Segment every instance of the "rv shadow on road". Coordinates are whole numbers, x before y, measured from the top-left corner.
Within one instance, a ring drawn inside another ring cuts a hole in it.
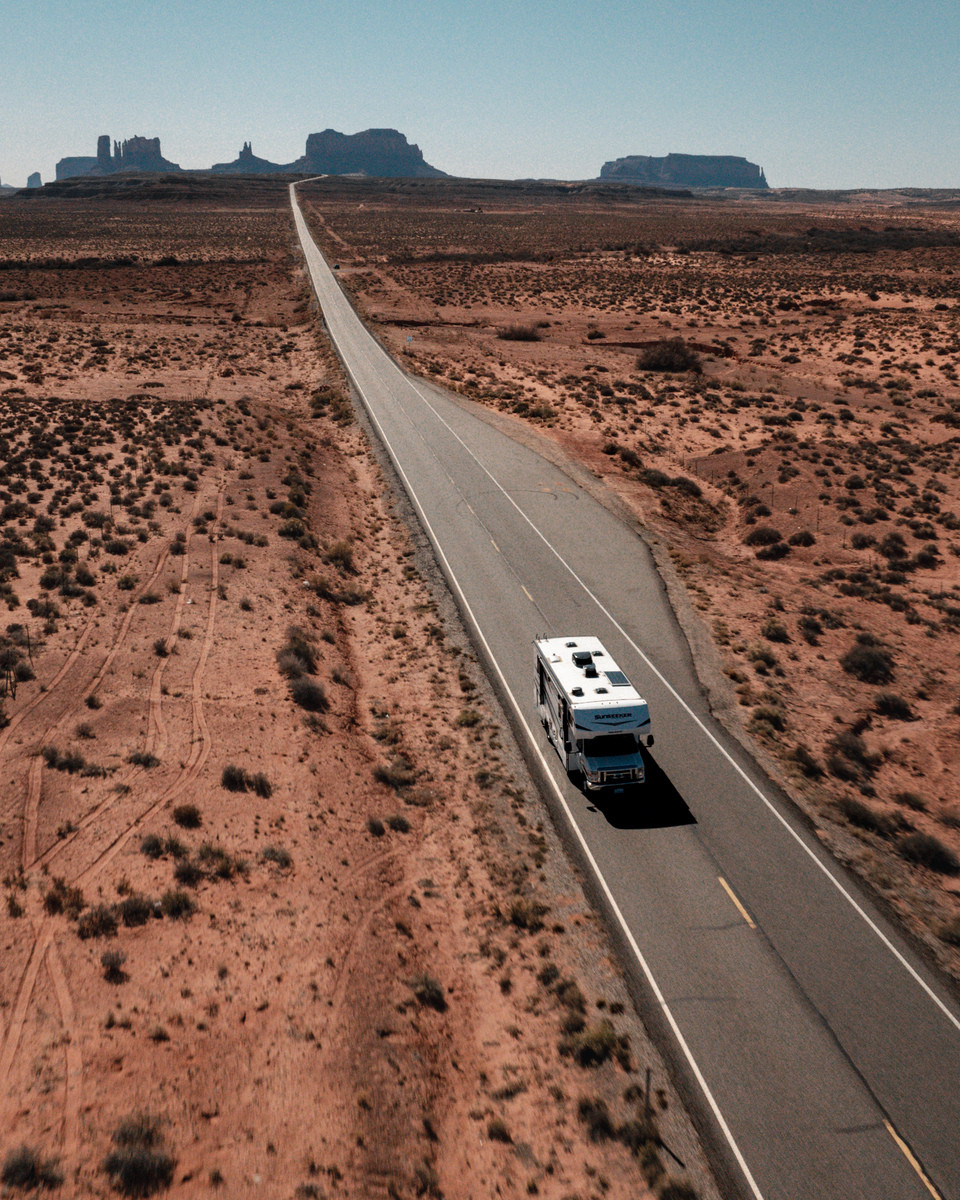
[[[697,823],[682,797],[659,765],[645,753],[646,783],[641,787],[628,788],[621,794],[585,794],[590,809],[601,813],[611,826],[620,829],[647,829],[677,827]]]

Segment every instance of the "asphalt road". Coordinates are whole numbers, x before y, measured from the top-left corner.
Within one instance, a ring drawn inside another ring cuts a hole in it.
[[[637,535],[550,463],[473,414],[470,404],[404,374],[360,323],[306,229],[291,187],[295,220],[327,328],[406,489],[532,757],[547,772],[551,803],[591,867],[646,1004],[669,1031],[701,1116],[747,1195],[770,1200],[960,1198],[960,1018],[956,1004],[878,912],[806,831],[748,757],[706,712],[689,654],[648,551]],[[657,742],[648,762],[648,783],[641,794],[598,804],[571,785],[539,725],[534,704],[534,636],[595,633],[650,703]]]

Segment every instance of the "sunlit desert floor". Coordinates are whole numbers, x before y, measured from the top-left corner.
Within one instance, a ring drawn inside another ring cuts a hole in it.
[[[626,1196],[716,1196],[696,1138],[634,1011],[611,950],[516,755],[443,591],[396,511],[315,314],[301,268],[283,184],[219,182],[214,192],[5,200],[0,207],[0,598],[7,610],[0,646],[0,1149],[11,1194],[42,1184],[70,1198],[168,1187],[171,1196]],[[381,288],[398,315],[483,318],[483,326],[418,328],[411,365],[450,380],[489,404],[551,408],[536,420],[608,476],[673,548],[680,569],[712,620],[735,576],[742,596],[723,636],[751,712],[774,711],[827,769],[821,724],[844,704],[800,681],[808,661],[865,714],[876,694],[836,666],[860,620],[892,649],[898,687],[918,722],[875,716],[862,735],[891,745],[871,774],[870,811],[948,839],[946,783],[955,718],[950,533],[939,521],[957,484],[952,464],[923,466],[950,429],[933,421],[949,409],[930,398],[915,423],[916,393],[947,382],[928,368],[896,368],[906,390],[843,394],[855,414],[820,428],[811,405],[755,458],[734,447],[717,469],[771,473],[800,457],[807,426],[844,444],[878,406],[898,427],[879,442],[915,475],[870,466],[863,491],[845,489],[849,454],[818,441],[820,460],[845,464],[833,494],[874,504],[874,473],[888,480],[890,519],[876,534],[896,529],[912,482],[938,506],[921,510],[934,535],[902,530],[910,555],[935,542],[936,562],[905,571],[906,611],[834,596],[855,565],[872,579],[877,550],[840,552],[840,510],[825,502],[818,543],[770,566],[742,547],[734,484],[717,478],[697,501],[673,484],[651,491],[623,451],[697,477],[708,425],[753,423],[751,446],[775,432],[761,423],[787,404],[755,400],[748,370],[776,371],[765,359],[709,361],[704,379],[652,380],[630,367],[635,356],[586,341],[595,319],[607,340],[639,338],[627,315],[575,314],[567,290],[541,312],[485,266],[456,303],[437,308],[431,265],[352,269],[353,288]],[[850,565],[843,580],[819,584],[818,605],[836,613],[813,649],[797,634],[797,607],[829,554]],[[513,311],[552,321],[535,347],[497,340],[495,325]],[[762,678],[746,647],[769,647],[759,630],[770,609],[789,629]],[[855,842],[882,866],[906,825]],[[943,904],[941,877],[917,874],[910,887]],[[793,532],[779,484],[768,522]],[[952,305],[935,322],[937,345],[951,337]],[[665,281],[696,261],[663,255]],[[910,808],[890,796],[908,785],[924,797]],[[745,490],[766,502],[771,488],[752,474]],[[635,259],[618,251],[625,278],[634,287]],[[365,256],[348,211],[342,233]],[[940,609],[919,590],[943,588]]]

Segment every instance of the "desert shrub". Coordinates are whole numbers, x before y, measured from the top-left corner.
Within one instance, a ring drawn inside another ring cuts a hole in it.
[[[186,858],[183,858],[177,861],[174,870],[175,881],[187,887],[196,887],[203,878],[203,871],[197,864]]]
[[[889,683],[893,677],[893,660],[889,652],[882,648],[870,634],[859,634],[854,645],[841,657],[840,664],[844,671],[862,682],[873,684]]]
[[[161,898],[161,909],[164,915],[173,919],[185,919],[192,915],[196,908],[193,898],[186,892],[181,889],[167,890]]]
[[[897,803],[917,812],[923,812],[927,811],[927,804],[923,797],[917,793],[909,790],[903,790],[895,792],[892,799]]]
[[[954,916],[942,924],[938,932],[940,939],[951,945],[960,946],[960,916]]]
[[[188,852],[187,848],[176,836],[168,835],[163,842],[163,852],[177,859],[185,857]]]
[[[304,674],[314,674],[316,670],[316,655],[313,638],[297,626],[289,626],[285,643],[278,652],[277,659],[281,673],[291,678]]]
[[[440,1012],[446,1011],[447,1005],[442,985],[430,975],[425,973],[419,973],[411,980],[409,985],[421,1007],[428,1007]]]
[[[578,1032],[567,1036],[560,1042],[559,1051],[562,1056],[571,1057],[582,1067],[596,1067],[614,1056],[625,1068],[629,1063],[629,1040],[623,1035],[618,1035],[609,1019],[604,1019],[595,1025],[586,1027]]]
[[[586,1126],[588,1138],[591,1142],[596,1143],[611,1140],[615,1135],[615,1129],[610,1117],[606,1103],[599,1097],[590,1098],[582,1097],[578,1103],[578,1119]]]
[[[788,544],[792,546],[807,547],[814,545],[816,541],[815,535],[810,530],[803,530],[793,533],[788,540]]]
[[[820,777],[823,773],[821,766],[805,745],[799,744],[794,747],[791,755],[802,773],[808,778],[815,779]]]
[[[287,869],[291,867],[292,863],[292,857],[286,848],[274,845],[267,845],[260,854],[263,861],[272,863],[282,869]]]
[[[58,1169],[56,1159],[43,1160],[38,1151],[26,1145],[22,1145],[7,1152],[0,1173],[0,1181],[6,1187],[16,1187],[28,1192],[43,1188],[52,1190],[59,1187],[63,1182],[63,1175]]]
[[[668,1177],[659,1183],[656,1193],[658,1200],[698,1200],[698,1194],[695,1188],[685,1181],[676,1179],[672,1177]]]
[[[126,927],[136,927],[145,924],[154,913],[153,903],[146,897],[138,894],[124,898],[118,906],[121,920]]]
[[[780,732],[786,728],[786,720],[781,710],[774,706],[759,706],[753,712],[750,725],[751,731],[759,733],[768,733],[772,730]]]
[[[132,765],[136,765],[146,769],[150,769],[159,765],[160,760],[156,756],[151,753],[143,751],[135,751],[128,756],[127,762]]]
[[[407,818],[401,814],[393,814],[387,818],[387,823],[391,830],[395,832],[406,833],[410,831],[410,824]]]
[[[354,572],[353,550],[350,541],[341,540],[332,544],[323,554],[323,560],[347,573]]]
[[[702,489],[695,481],[683,476],[675,476],[671,481],[671,485],[682,493],[696,499],[702,498]]]
[[[416,773],[408,762],[400,756],[388,764],[378,764],[374,769],[373,773],[376,780],[396,790],[400,790],[414,783],[416,779]]]
[[[790,638],[786,625],[777,618],[771,617],[765,621],[761,629],[761,633],[768,641],[776,643],[790,643]]]
[[[647,348],[637,357],[637,368],[641,370],[671,372],[680,372],[691,371],[697,373],[702,371],[701,359],[697,352],[680,338],[660,340]]]
[[[77,923],[77,934],[82,939],[112,936],[116,934],[119,922],[118,909],[112,905],[100,904],[88,910],[81,915]]]
[[[896,693],[884,691],[877,694],[874,700],[874,711],[879,715],[901,720],[916,720],[916,715],[906,699]]]
[[[366,826],[369,833],[375,837],[380,837],[384,835],[385,831],[384,823],[376,817],[370,817],[367,821]]]
[[[157,1121],[146,1114],[122,1121],[114,1131],[112,1138],[115,1148],[104,1160],[103,1168],[111,1178],[112,1185],[123,1195],[130,1197],[147,1197],[170,1186],[173,1180],[175,1159],[163,1150],[163,1137]]]
[[[154,859],[161,857],[163,853],[163,843],[160,837],[155,834],[149,834],[144,837],[141,842],[140,850],[146,857]]]
[[[481,719],[481,715],[475,710],[471,708],[466,708],[461,711],[456,720],[457,727],[472,727],[478,724]]]
[[[104,978],[109,982],[116,984],[124,982],[127,976],[123,969],[127,955],[120,949],[111,949],[103,952],[101,956],[101,965],[104,971]]]
[[[78,917],[85,903],[81,889],[76,886],[68,885],[62,877],[55,877],[44,897],[44,907],[46,912],[51,915],[64,914],[74,919]]]
[[[501,327],[497,331],[497,337],[502,340],[508,340],[528,342],[537,342],[542,340],[542,335],[535,324],[512,323]]]
[[[242,768],[233,764],[224,767],[221,776],[221,786],[228,790],[235,792],[245,792],[247,789],[247,783],[248,779],[247,772]]]
[[[960,875],[960,861],[951,849],[934,835],[920,832],[914,832],[900,839],[897,847],[901,855],[909,861],[926,867],[938,873],[951,876]]]
[[[869,534],[861,532],[855,532],[851,538],[851,545],[853,549],[866,549],[875,544],[875,538]]]
[[[854,797],[841,796],[837,803],[842,816],[852,825],[870,832],[885,836],[889,834],[891,830],[890,823],[884,816]]]
[[[790,544],[781,541],[763,547],[756,552],[756,559],[764,561],[776,561],[785,557],[791,552]]]
[[[175,806],[172,813],[173,818],[176,824],[184,828],[193,829],[200,828],[202,821],[200,811],[196,805],[192,804],[183,804]]]
[[[744,544],[750,546],[770,546],[783,540],[780,531],[771,526],[761,525],[752,529],[743,539]]]
[[[512,1138],[505,1122],[502,1118],[494,1117],[489,1120],[487,1126],[487,1135],[490,1140],[508,1144],[512,1144]]]
[[[317,682],[298,677],[291,684],[290,691],[291,697],[298,706],[309,712],[322,712],[327,710],[329,703],[323,686]]]
[[[671,481],[669,476],[660,470],[653,468],[646,468],[640,472],[640,480],[646,485],[655,489],[659,489],[668,486]]]
[[[247,778],[249,788],[258,796],[262,798],[269,798],[272,794],[272,784],[263,772],[258,772]]]
[[[830,742],[830,752],[827,762],[829,770],[838,778],[851,782],[861,782],[871,778],[880,764],[880,756],[869,753],[862,737],[853,728],[839,732]]]
[[[511,924],[517,928],[530,932],[537,932],[543,928],[543,918],[549,910],[548,906],[525,897],[516,897],[511,903],[508,914],[508,918]]]

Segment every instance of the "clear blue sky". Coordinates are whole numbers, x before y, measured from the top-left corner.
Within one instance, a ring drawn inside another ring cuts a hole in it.
[[[960,187],[960,0],[466,0],[231,0],[0,0],[0,180],[22,186],[33,169],[51,180],[58,157],[95,153],[97,134],[160,136],[164,155],[187,169],[232,160],[245,139],[259,156],[286,163],[302,154],[307,133],[331,127],[350,134],[374,126],[395,127],[419,144],[428,162],[448,172],[467,176],[585,178],[597,175],[604,161],[629,154],[738,153],[762,165],[772,186],[851,187]]]

